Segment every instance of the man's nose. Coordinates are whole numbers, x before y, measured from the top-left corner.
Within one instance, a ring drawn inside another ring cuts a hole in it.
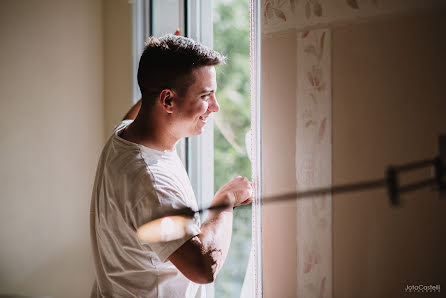
[[[218,103],[217,99],[214,94],[214,97],[213,95],[210,103],[208,107],[209,111],[214,112],[218,112],[220,109],[220,107]]]

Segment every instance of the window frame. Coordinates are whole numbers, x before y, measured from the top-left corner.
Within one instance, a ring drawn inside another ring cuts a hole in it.
[[[250,0],[250,76],[251,81],[250,85],[251,89],[251,150],[252,180],[254,191],[254,200],[252,206],[252,239],[251,264],[247,267],[253,271],[254,278],[251,282],[252,291],[254,291],[254,297],[263,297],[263,281],[262,252],[262,171],[262,125],[261,121],[262,117],[261,79],[261,0]]]

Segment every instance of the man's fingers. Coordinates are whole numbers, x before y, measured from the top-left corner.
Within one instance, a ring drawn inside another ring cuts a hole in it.
[[[253,199],[252,198],[248,198],[248,199],[244,201],[241,203],[239,204],[242,205],[247,205],[251,203],[252,203]]]
[[[248,188],[247,186],[248,195],[251,199],[253,196],[253,187],[251,182],[248,182]]]

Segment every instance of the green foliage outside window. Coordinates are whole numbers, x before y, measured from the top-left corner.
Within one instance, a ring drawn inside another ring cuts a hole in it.
[[[215,192],[229,180],[238,175],[245,176],[251,179],[251,165],[246,151],[245,138],[250,128],[250,101],[249,16],[249,0],[214,0],[214,48],[228,57],[227,64],[222,66],[218,66],[217,73],[217,79],[218,85],[217,96],[221,109],[214,117],[214,150]],[[215,297],[219,298],[226,297],[239,297],[245,275],[251,248],[251,208],[242,208],[234,210],[234,224],[232,240],[230,250],[224,266],[217,277],[215,284]]]

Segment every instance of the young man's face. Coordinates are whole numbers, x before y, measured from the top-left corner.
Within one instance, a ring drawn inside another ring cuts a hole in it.
[[[195,79],[193,84],[188,89],[184,97],[179,99],[177,109],[176,126],[179,137],[186,137],[201,134],[210,114],[220,110],[215,94],[217,87],[215,66],[204,66],[195,69],[192,73]]]

